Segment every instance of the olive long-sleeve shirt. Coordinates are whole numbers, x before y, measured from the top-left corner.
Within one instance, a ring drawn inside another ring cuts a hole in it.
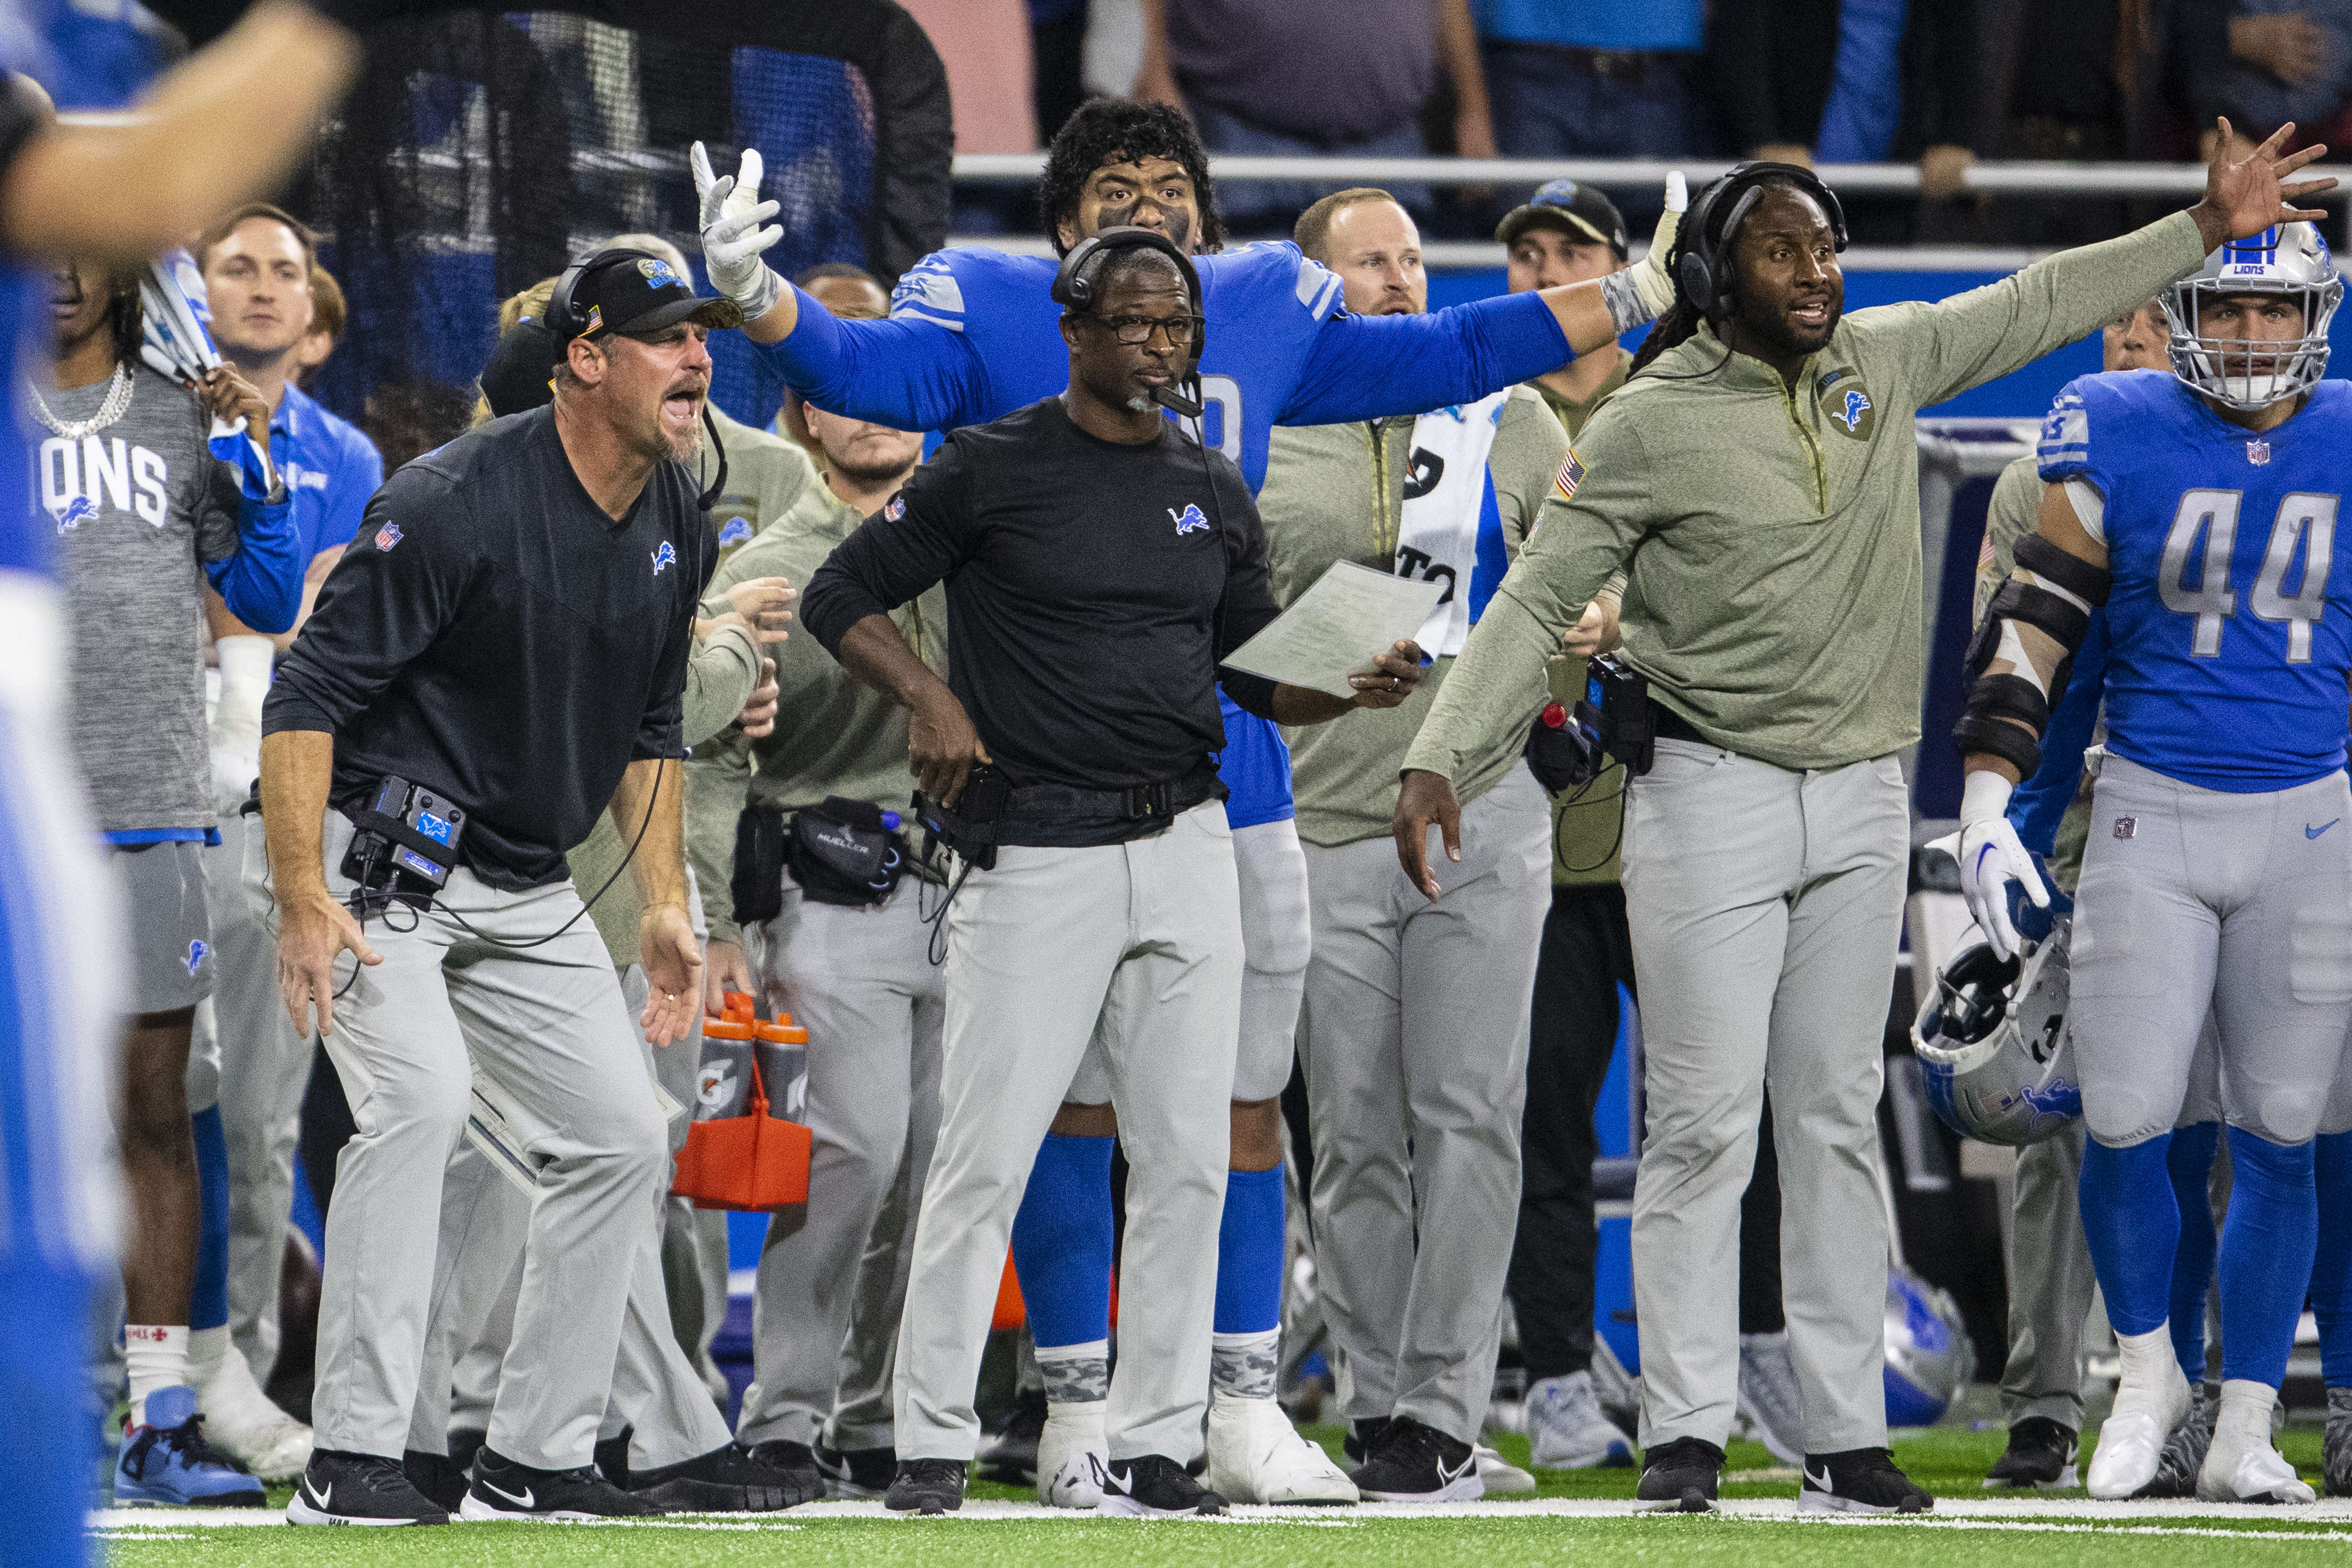
[[[2073,341],[2202,262],[2203,246],[2193,219],[2180,212],[2124,237],[2056,255],[1997,283],[1942,301],[1868,308],[1847,316],[1790,387],[1764,362],[1729,351],[1705,326],[1607,401],[1573,444],[1580,474],[1570,497],[1555,488],[1539,529],[1491,601],[1402,764],[1455,778],[1476,765],[1499,729],[1521,723],[1545,694],[1544,661],[1613,570],[1628,570],[1622,617],[1624,659],[1649,679],[1654,697],[1716,744],[1787,769],[1829,769],[1886,753],[1917,739],[1925,664],[1915,414]]]

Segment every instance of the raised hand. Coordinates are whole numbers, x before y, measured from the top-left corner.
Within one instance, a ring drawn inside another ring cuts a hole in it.
[[[756,149],[745,148],[736,175],[715,175],[705,145],[698,140],[691,147],[688,163],[696,184],[705,268],[713,287],[742,308],[747,319],[756,320],[773,305],[782,284],[761,258],[761,253],[782,237],[780,226],[761,226],[781,211],[778,202],[758,200],[758,187],[763,174],[763,161]]]
[[[2337,184],[2332,177],[2286,183],[2285,177],[2325,156],[2326,147],[2315,145],[2288,155],[2280,151],[2295,128],[2292,122],[2284,124],[2243,160],[2231,161],[2231,127],[2226,117],[2218,121],[2219,135],[2202,200],[2193,211],[2208,253],[2228,240],[2251,237],[2279,223],[2322,220],[2326,215],[2322,209],[2292,207],[2288,204],[2326,192]]]

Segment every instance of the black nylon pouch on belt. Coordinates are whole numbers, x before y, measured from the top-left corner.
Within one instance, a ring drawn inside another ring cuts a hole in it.
[[[804,896],[816,902],[857,907],[876,907],[889,899],[911,859],[906,838],[885,825],[881,809],[870,803],[829,795],[819,805],[801,808],[792,816],[786,861]]]
[[[759,924],[773,919],[782,911],[783,869],[786,863],[788,831],[782,811],[772,806],[748,804],[739,816],[730,887],[735,920],[739,925]]]

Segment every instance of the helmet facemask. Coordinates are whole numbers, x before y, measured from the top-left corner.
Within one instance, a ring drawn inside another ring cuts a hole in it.
[[[2324,243],[2307,223],[2272,229],[2252,239],[2231,243],[2211,254],[2198,273],[2167,287],[2158,297],[2169,327],[2168,357],[2175,377],[2192,389],[2228,408],[2252,413],[2304,393],[2320,380],[2329,361],[2328,327],[2344,290]],[[2304,328],[2300,337],[2273,341],[2200,335],[2200,327],[2210,306],[2225,297],[2278,297],[2300,310]]]

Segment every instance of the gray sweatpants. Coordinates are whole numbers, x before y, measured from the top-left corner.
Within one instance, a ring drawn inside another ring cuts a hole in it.
[[[1299,1032],[1314,1147],[1312,1205],[1318,1287],[1346,1419],[1405,1416],[1475,1443],[1490,1400],[1520,1186],[1519,1143],[1528,1039],[1528,1007],[1549,882],[1549,810],[1541,788],[1523,764],[1462,810],[1462,862],[1432,854],[1445,896],[1433,905],[1404,877],[1391,838],[1306,849],[1313,940]]]
[[[2048,1418],[2078,1432],[2083,1428],[2082,1341],[2096,1283],[2081,1220],[2078,1174],[2088,1131],[2079,1119],[2061,1133],[2020,1150],[2006,1262],[2009,1283],[2008,1353],[2000,1382],[2005,1425],[2033,1417]],[[2210,1015],[2200,1036],[2187,1100],[2175,1124],[2179,1127],[2221,1120],[2218,1028]],[[2210,1222],[2210,1216],[2183,1215],[2183,1224]]]
[[[1181,815],[1163,833],[1120,845],[1082,848],[1003,847],[992,870],[973,872],[950,912],[940,1127],[918,1220],[896,1377],[896,1446],[901,1458],[971,1459],[981,1430],[971,1404],[991,1316],[1027,1173],[1097,1026],[1111,1044],[1112,1098],[1129,1164],[1119,1359],[1105,1414],[1110,1458],[1158,1454],[1186,1462],[1202,1449],[1218,1237],[1225,1181],[1243,964],[1234,854],[1222,805],[1212,801]]]
[[[2187,1098],[2200,1026],[2210,1005],[2219,1019],[2221,1103],[2227,1123],[2288,1147],[2310,1140],[2318,1129],[2345,1046],[2347,1008],[2352,994],[2352,797],[2342,772],[2284,791],[2236,795],[2197,788],[2110,755],[2096,783],[2074,931],[2070,1013],[2090,1134],[2109,1146],[2132,1146],[2173,1126]]]
[[[1738,1360],[1738,1236],[1741,1196],[1751,1177],[1763,1093],[1769,1085],[1782,1193],[1781,1249],[1785,1318],[1805,1412],[1804,1447],[1813,1454],[1885,1446],[1883,1316],[1888,1266],[1875,1115],[1883,1081],[1882,1049],[1906,884],[1909,815],[1899,763],[1890,755],[1826,772],[1792,772],[1708,745],[1663,739],[1652,772],[1632,783],[1623,848],[1624,884],[1643,1014],[1647,1129],[1636,1178],[1632,1247],[1643,1388],[1641,1442],[1646,1448],[1687,1436],[1722,1446],[1734,1416]]]
[[[445,1177],[471,1102],[469,1053],[530,1124],[518,1130],[539,1170],[512,1339],[488,1426],[490,1446],[506,1458],[535,1468],[569,1468],[588,1463],[614,1373],[614,1359],[636,1259],[656,1259],[648,1217],[667,1167],[665,1130],[612,966],[593,927],[583,918],[556,940],[526,950],[497,947],[467,931],[438,909],[416,914],[409,930],[372,920],[366,933],[383,963],[361,969],[338,1008],[327,1046],[348,1092],[357,1131],[339,1158],[335,1200],[329,1214],[314,1420],[320,1447],[398,1458],[410,1431],[436,1272]],[[494,889],[463,869],[453,874],[440,899],[488,937],[529,940],[554,931],[582,909],[569,880],[521,893]],[[350,826],[331,812],[325,837],[329,888],[340,898],[351,890],[337,870]]]
[[[805,1115],[813,1135],[809,1203],[770,1218],[754,1294],[755,1379],[745,1393],[737,1431],[745,1445],[782,1439],[813,1446],[822,1436],[842,1450],[889,1447],[894,1437],[887,1394],[910,1255],[912,1206],[895,1198],[904,1189],[919,1195],[938,1132],[940,1039],[946,1000],[946,975],[929,962],[926,910],[944,894],[908,877],[884,905],[865,909],[813,901],[788,882],[779,916],[761,928],[758,978],[764,1012],[789,1011],[810,1033]]]

